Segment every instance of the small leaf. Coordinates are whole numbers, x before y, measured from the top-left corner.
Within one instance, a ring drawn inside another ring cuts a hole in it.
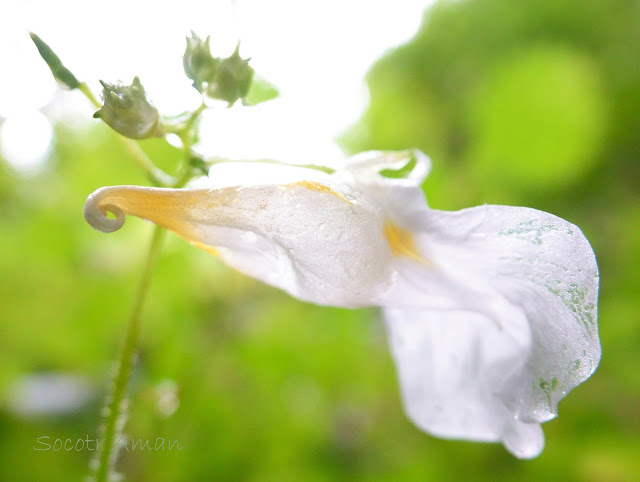
[[[30,36],[37,48],[41,56],[45,61],[49,67],[56,81],[63,87],[72,90],[78,88],[79,82],[72,72],[70,71],[64,66],[59,58],[53,51],[39,36],[32,32],[30,32]]]
[[[254,76],[253,80],[248,93],[244,101],[244,105],[254,105],[277,98],[279,95],[278,89],[272,84],[263,78],[258,76]]]
[[[209,170],[210,166],[202,159],[198,157],[194,156],[192,156],[189,161],[190,165],[195,169],[199,170],[204,175],[208,175]]]

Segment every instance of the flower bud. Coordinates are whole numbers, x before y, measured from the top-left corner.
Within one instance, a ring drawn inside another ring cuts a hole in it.
[[[239,54],[239,43],[233,54],[229,57],[222,60],[218,66],[216,73],[214,82],[210,83],[207,92],[208,96],[215,99],[225,100],[231,105],[236,101],[247,96],[253,78],[254,70],[249,64],[249,59],[242,59]]]
[[[183,66],[186,76],[194,81],[192,86],[202,93],[202,84],[213,82],[220,59],[215,58],[211,55],[210,48],[210,36],[203,42],[193,30],[191,38],[187,37],[187,44],[183,59]]]
[[[48,66],[59,85],[70,90],[76,89],[79,85],[79,82],[71,71],[68,70],[62,63],[58,56],[53,51],[39,36],[32,32],[30,32],[30,36],[37,48],[41,56]]]
[[[130,86],[111,84],[100,81],[103,86],[103,105],[101,109],[94,113],[93,117],[101,119],[117,132],[126,137],[134,139],[142,139],[152,137],[164,137],[164,132],[158,111],[148,100],[144,89],[137,75]]]

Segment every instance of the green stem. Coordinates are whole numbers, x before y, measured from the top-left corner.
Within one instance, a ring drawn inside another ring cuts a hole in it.
[[[107,482],[113,470],[117,453],[115,447],[119,434],[123,428],[125,415],[126,395],[134,363],[140,328],[140,321],[142,309],[148,290],[153,270],[160,252],[165,231],[156,225],[151,241],[150,247],[130,317],[125,340],[118,364],[118,370],[114,381],[112,397],[108,405],[108,410],[104,428],[104,435],[98,460],[99,464],[96,473],[96,482]]]
[[[85,82],[81,82],[78,86],[78,90],[80,90],[94,106],[100,108],[101,106],[100,102],[97,99],[93,94],[86,83]]]
[[[126,397],[135,359],[138,342],[142,309],[149,287],[153,270],[160,252],[165,231],[156,225],[142,275],[129,320],[125,342],[119,359],[117,371],[114,381],[112,395],[108,403],[103,435],[99,448],[95,478],[95,482],[108,482],[112,477],[117,456],[117,444],[125,422],[126,410]],[[157,167],[137,143],[127,138],[118,135],[120,141],[137,162],[147,173],[154,184],[161,186],[170,186],[174,188],[182,188],[193,176],[193,170],[189,164],[190,150],[193,139],[189,135],[191,127],[201,113],[206,107],[203,103],[186,121],[180,134],[183,144],[185,159],[182,175],[175,179]],[[85,82],[79,84],[78,88],[94,106],[100,107],[100,104]]]
[[[173,178],[162,170],[156,167],[140,146],[136,142],[124,137],[117,135],[125,148],[143,170],[146,172],[153,184],[160,187],[167,187],[175,182]]]
[[[187,132],[189,131],[193,124],[204,110],[206,110],[207,106],[203,101],[200,106],[186,117],[184,115],[179,117],[183,120],[176,123],[170,122],[175,119],[166,119],[163,123],[163,127],[164,131],[168,133],[172,133],[176,134],[182,139]]]
[[[184,127],[183,125],[183,130],[188,131],[200,115],[207,107],[207,106],[204,101],[203,101],[199,107],[191,114],[185,123]]]

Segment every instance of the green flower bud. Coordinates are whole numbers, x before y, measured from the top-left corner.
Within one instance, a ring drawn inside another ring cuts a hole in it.
[[[164,137],[164,132],[158,111],[148,100],[144,89],[137,75],[130,86],[110,84],[100,81],[103,86],[103,105],[101,109],[94,113],[93,117],[101,119],[117,132],[126,137],[134,139],[142,139],[152,137]]]
[[[192,86],[202,93],[202,83],[212,83],[215,76],[218,65],[220,60],[212,56],[210,50],[210,36],[203,42],[196,33],[192,31],[192,38],[186,37],[187,44],[183,59],[183,66],[186,76],[194,81]]]
[[[225,100],[231,105],[236,101],[247,96],[250,88],[254,73],[254,69],[249,66],[249,59],[242,59],[239,54],[239,43],[233,54],[229,57],[222,60],[218,66],[216,73],[215,80],[208,85],[207,94],[210,98]]]
[[[32,32],[30,32],[30,36],[37,48],[42,58],[46,62],[58,84],[65,88],[72,90],[78,88],[79,82],[71,71],[68,70],[62,63],[58,56],[53,51],[39,36]]]

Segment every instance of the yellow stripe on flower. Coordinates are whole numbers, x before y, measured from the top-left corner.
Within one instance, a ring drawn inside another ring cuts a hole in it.
[[[431,266],[431,262],[422,256],[419,251],[418,247],[412,234],[406,230],[399,227],[387,220],[384,224],[383,231],[384,235],[387,240],[393,255],[399,257],[401,256],[410,258],[426,266]]]
[[[352,204],[347,198],[338,192],[327,186],[319,183],[307,181],[301,181],[293,183],[286,185],[289,186],[300,186],[305,188],[311,190],[322,193],[325,193],[333,195],[346,202]]]
[[[208,253],[216,257],[219,257],[219,252],[214,248],[206,244],[197,241],[189,240],[188,240],[192,245],[207,252]]]

